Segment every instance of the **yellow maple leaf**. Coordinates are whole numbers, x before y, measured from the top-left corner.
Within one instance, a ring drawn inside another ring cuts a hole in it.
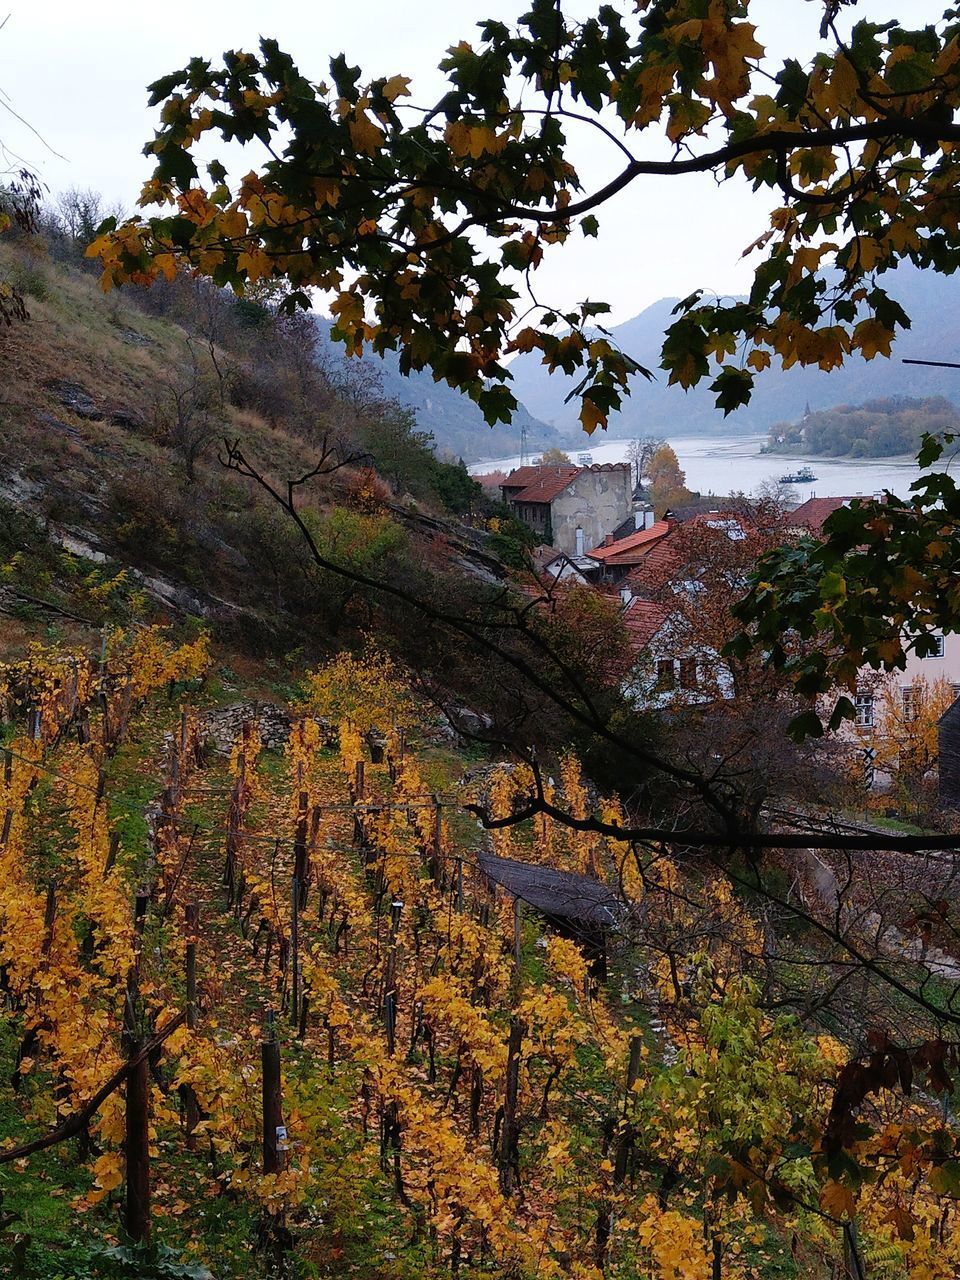
[[[591,434],[598,426],[607,427],[607,417],[591,399],[584,397],[579,416],[583,429],[587,434]]]
[[[381,149],[385,137],[384,133],[363,110],[359,110],[354,119],[349,122],[349,130],[352,143],[356,150],[372,155]]]
[[[851,343],[853,347],[859,349],[864,359],[871,360],[878,354],[890,356],[893,334],[877,317],[869,317],[858,324],[853,332]]]
[[[409,96],[409,86],[411,82],[409,77],[399,75],[395,75],[386,81],[383,88],[383,95],[391,102],[402,96]]]

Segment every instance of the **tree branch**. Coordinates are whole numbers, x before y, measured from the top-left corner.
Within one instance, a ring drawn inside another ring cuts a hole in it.
[[[74,1112],[60,1125],[45,1135],[13,1148],[0,1151],[0,1165],[6,1164],[59,1144],[80,1133],[86,1126],[109,1096],[124,1082],[131,1070],[151,1055],[186,1019],[185,1009],[171,1019],[163,1029],[143,1045],[137,1054],[125,1062],[78,1111]]]

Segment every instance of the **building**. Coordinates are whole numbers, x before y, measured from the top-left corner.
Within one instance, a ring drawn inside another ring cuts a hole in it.
[[[823,525],[826,519],[837,510],[857,500],[866,501],[871,497],[878,501],[884,501],[884,495],[881,491],[870,495],[819,497],[813,496],[794,509],[787,519],[788,528],[795,534],[812,534],[818,538],[823,535]]]
[[[500,486],[504,502],[510,506],[517,518],[534,530],[545,542],[572,557],[583,557],[586,548],[599,545],[606,535],[619,527],[633,514],[633,500],[630,463],[601,465],[543,464],[514,469]]]
[[[603,568],[604,581],[618,582],[636,568],[658,543],[667,536],[674,525],[671,521],[661,520],[632,531],[627,536],[618,538],[609,535],[601,545],[588,552],[591,559],[599,562]]]
[[[854,695],[855,717],[853,724],[841,726],[841,737],[858,744],[862,752],[864,776],[869,786],[886,786],[891,778],[877,765],[879,747],[885,743],[909,741],[917,716],[921,697],[941,699],[949,688],[960,694],[960,635],[930,633],[931,651],[922,657],[908,649],[904,668],[884,675],[869,667],[860,670]],[[824,537],[823,522],[836,511],[868,496],[860,494],[855,496],[812,497],[791,512],[788,521],[792,532]],[[941,750],[945,740],[949,740],[951,753],[943,786],[945,798],[954,791],[959,793],[960,764],[955,760],[956,729],[960,716],[951,706],[940,721]],[[878,492],[869,496],[878,501],[885,501],[885,494]]]
[[[553,547],[542,545],[531,552],[530,557],[533,568],[540,579],[549,583],[555,582],[582,585],[597,581],[601,572],[601,563],[589,556],[571,557]]]

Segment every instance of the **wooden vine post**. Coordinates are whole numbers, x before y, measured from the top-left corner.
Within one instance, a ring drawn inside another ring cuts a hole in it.
[[[195,902],[185,906],[186,928],[185,964],[186,998],[186,1021],[188,1029],[195,1031],[198,1024],[197,991],[197,960],[196,953],[199,924],[199,906]],[[200,1110],[195,1091],[190,1083],[181,1085],[181,1097],[183,1104],[188,1149],[196,1150],[195,1130],[200,1119]]]
[[[125,1126],[124,1147],[126,1190],[124,1209],[124,1226],[129,1239],[139,1244],[149,1243],[151,1230],[149,1146],[149,1112],[150,1090],[148,1057],[143,1053],[144,1041],[137,1027],[136,1006],[136,977],[133,973],[128,984],[122,1041],[129,1065],[126,1077],[125,1098]]]
[[[300,1022],[300,1011],[301,989],[299,949],[299,918],[301,883],[295,873],[292,880],[291,889],[290,961],[291,980],[289,1018],[291,1025],[298,1027]]]
[[[225,866],[223,880],[228,892],[228,904],[233,906],[237,876],[237,865],[243,809],[243,795],[246,783],[246,753],[242,751],[238,757],[238,774],[231,793],[228,811]],[[245,739],[247,725],[243,725]]]
[[[629,1118],[635,1085],[638,1079],[642,1060],[643,1040],[640,1035],[631,1036],[629,1044],[629,1054],[622,1111],[616,1123],[614,1144],[613,1191],[614,1199],[624,1187],[628,1173],[634,1135],[633,1126]],[[604,1268],[609,1241],[614,1227],[616,1210],[615,1200],[605,1198],[600,1206],[597,1219],[595,1257],[596,1265],[600,1270]]]
[[[300,894],[299,905],[301,910],[306,906],[307,883],[309,871],[309,859],[308,848],[310,840],[308,804],[309,796],[306,791],[301,791],[298,796],[297,818],[294,842],[294,876],[298,882]]]
[[[437,887],[442,887],[444,878],[444,870],[442,839],[442,808],[438,798],[434,796],[434,825],[432,845],[432,855],[430,861],[430,872],[431,878]]]
[[[520,1017],[512,1016],[510,1025],[502,1124],[500,1137],[498,1171],[501,1192],[506,1197],[511,1196],[519,1182],[519,1088],[522,1042],[526,1026]]]
[[[383,1008],[387,1037],[388,1052],[392,1057],[395,1048],[397,1008],[396,957],[399,931],[403,902],[395,899],[391,904],[391,915],[390,932],[385,971]]]
[[[265,1175],[279,1173],[282,1167],[282,1154],[286,1147],[286,1132],[282,1122],[281,1067],[280,1050],[272,1013],[268,1017],[265,1037],[261,1044],[262,1078],[262,1143],[263,1171]]]
[[[356,762],[353,790],[354,805],[359,805],[363,803],[365,796],[365,768],[363,759]],[[363,845],[365,838],[365,828],[362,814],[358,809],[354,814],[354,842],[359,845]]]

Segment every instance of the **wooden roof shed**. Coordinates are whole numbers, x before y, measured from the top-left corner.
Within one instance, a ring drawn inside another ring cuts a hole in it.
[[[556,932],[580,943],[591,962],[597,977],[604,981],[606,974],[606,934],[618,921],[624,910],[623,903],[608,886],[592,878],[539,864],[505,858],[482,852],[479,856],[480,867],[489,884],[500,887],[507,893],[536,910]]]

